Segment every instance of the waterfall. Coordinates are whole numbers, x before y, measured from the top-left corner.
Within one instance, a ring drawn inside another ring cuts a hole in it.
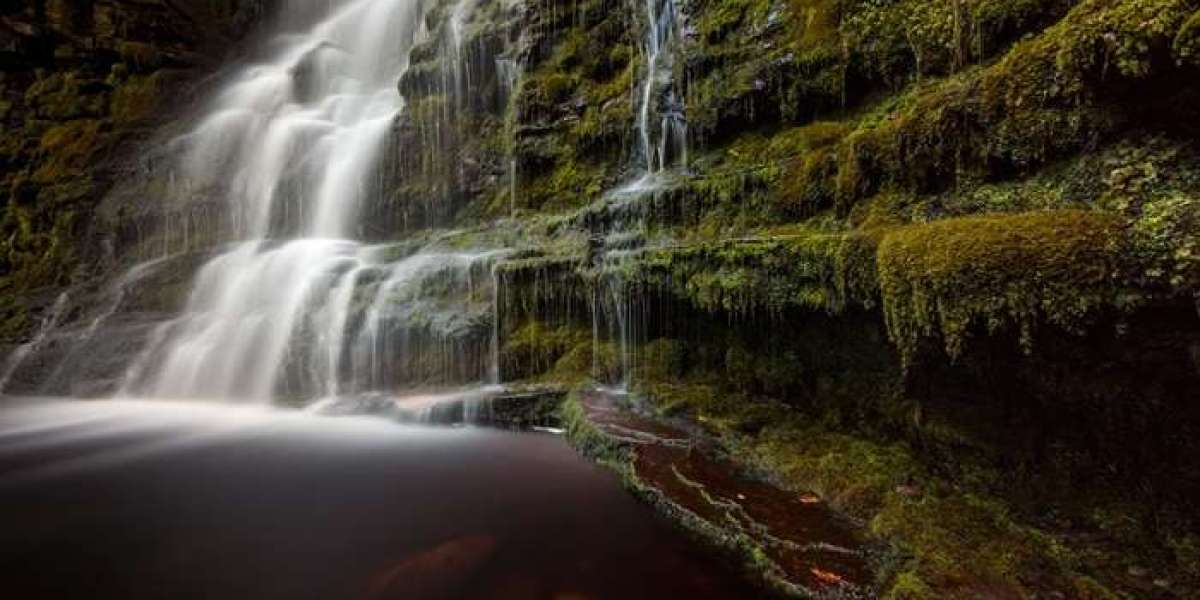
[[[675,81],[675,59],[680,41],[678,11],[674,0],[642,0],[646,20],[643,53],[645,61],[637,122],[641,155],[646,174],[651,175],[678,165],[687,165],[687,132],[682,99]]]
[[[516,155],[516,116],[514,110],[507,110],[505,117],[505,126],[507,133],[506,157],[508,185],[509,217],[514,217],[516,213],[518,173]],[[519,59],[506,57],[500,57],[495,60],[496,67],[505,105],[510,106],[518,91],[524,67]]]
[[[638,85],[636,123],[640,177],[608,192],[602,200],[602,211],[607,218],[596,233],[597,255],[592,267],[598,274],[592,299],[591,316],[593,336],[593,375],[600,378],[597,358],[601,335],[616,344],[620,362],[622,389],[628,389],[637,366],[637,350],[644,334],[642,289],[629,285],[618,266],[628,256],[630,249],[643,245],[653,202],[677,181],[688,160],[688,131],[682,92],[677,71],[677,60],[682,54],[683,19],[675,0],[641,0],[632,4],[632,9],[644,19],[642,78]]]
[[[360,210],[372,200],[373,185],[392,124],[405,105],[395,86],[407,68],[409,51],[424,35],[425,0],[352,0],[335,5],[309,23],[278,34],[265,45],[267,59],[245,67],[221,90],[196,128],[175,142],[185,149],[179,170],[187,190],[208,189],[227,198],[233,242],[199,271],[182,315],[158,327],[126,375],[122,393],[160,397],[234,398],[265,402],[279,396],[326,396],[393,382],[378,364],[384,352],[396,350],[379,339],[385,333],[399,333],[393,312],[385,308],[409,283],[418,289],[447,270],[470,273],[485,256],[422,254],[389,264],[382,249],[357,242]],[[421,325],[426,333],[442,325],[433,309]],[[451,25],[459,23],[473,2],[464,0],[455,9]],[[414,306],[421,294],[411,292],[406,300]]]

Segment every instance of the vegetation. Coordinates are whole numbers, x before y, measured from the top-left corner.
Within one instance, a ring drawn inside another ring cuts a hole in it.
[[[558,214],[550,238],[573,232],[599,236],[613,251],[601,262],[578,244],[549,262],[524,263],[511,288],[536,297],[511,315],[513,350],[524,352],[533,330],[552,356],[562,355],[565,331],[586,339],[596,318],[601,342],[617,344],[618,366],[666,417],[690,417],[721,436],[728,448],[796,489],[817,491],[891,545],[882,586],[890,598],[1023,596],[1057,593],[1080,598],[1137,597],[1155,589],[1186,595],[1193,587],[1195,521],[1165,499],[1194,484],[1188,468],[1154,475],[1157,452],[1191,453],[1194,446],[1175,436],[1136,441],[1178,425],[1189,354],[1196,323],[1164,338],[1159,328],[1186,318],[1200,284],[1197,248],[1200,159],[1177,123],[1195,100],[1195,2],[1130,0],[916,1],[742,0],[691,3],[683,75],[694,151],[690,170],[654,193],[617,201],[599,196],[621,172],[620,130],[593,108],[606,105],[629,126],[631,108],[617,91],[639,75],[623,49],[611,70],[585,66],[578,50],[590,39],[617,40],[598,20],[584,19],[556,34],[531,64],[523,186],[529,211]],[[605,331],[622,301],[633,316],[624,341]],[[1167,587],[1126,575],[1149,567]],[[1122,378],[1151,372],[1151,392]],[[553,377],[551,360],[541,359],[536,377]],[[596,138],[613,142],[595,163]],[[1085,483],[1107,461],[1112,475]],[[1120,555],[1119,547],[1138,548],[1139,559]],[[1104,431],[1108,441],[1073,432]],[[566,308],[549,298],[574,298]]]
[[[905,355],[913,354],[922,338],[940,335],[951,357],[961,355],[963,342],[974,324],[982,324],[991,334],[1005,326],[1018,327],[1023,347],[1032,344],[1034,326],[1044,323],[1079,332],[1101,307],[1126,306],[1133,299],[1122,294],[1120,267],[1123,232],[1117,217],[1096,212],[1066,210],[1001,216],[966,217],[907,227],[888,233],[879,247],[879,268],[884,307],[890,335]]]

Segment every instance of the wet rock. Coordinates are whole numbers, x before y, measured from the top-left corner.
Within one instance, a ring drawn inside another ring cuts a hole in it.
[[[630,411],[621,397],[601,390],[582,392],[568,420],[570,438],[587,450],[627,465],[627,476],[634,491],[681,525],[719,547],[740,555],[771,588],[788,595],[812,598],[840,598],[871,597],[873,580],[858,533],[812,494],[790,492],[744,476],[736,464],[702,450],[708,444],[692,442],[694,434]]]

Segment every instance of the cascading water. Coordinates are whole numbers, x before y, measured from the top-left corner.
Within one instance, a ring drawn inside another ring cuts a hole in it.
[[[282,395],[305,397],[336,395],[394,383],[381,375],[378,360],[396,348],[380,339],[407,331],[385,307],[408,291],[408,308],[415,310],[422,287],[457,273],[487,272],[487,256],[420,254],[390,264],[386,248],[354,242],[360,208],[368,201],[390,127],[404,103],[395,86],[407,67],[409,50],[424,34],[424,0],[354,0],[337,6],[302,31],[282,34],[272,41],[270,59],[246,68],[216,98],[206,118],[178,143],[185,148],[181,169],[186,188],[220,190],[229,198],[231,226],[239,240],[200,270],[182,316],[159,326],[126,376],[121,393],[159,397],[237,398],[263,401]],[[423,332],[446,324],[427,314]]]
[[[37,331],[32,339],[16,348],[7,358],[0,376],[0,392],[4,391],[16,371],[30,354],[37,350],[49,332],[57,325],[68,302],[68,294],[64,292],[58,296],[55,302],[41,322]]]
[[[678,11],[674,0],[642,0],[646,20],[643,53],[645,61],[637,123],[640,145],[640,151],[646,174],[650,175],[687,162],[687,129],[682,100],[675,79],[675,59],[679,49]]]
[[[602,288],[593,295],[592,326],[594,339],[604,330],[619,348],[621,367],[621,387],[627,389],[636,366],[636,349],[639,342],[643,304],[632,286],[627,285],[619,266],[631,247],[641,246],[645,241],[641,234],[646,228],[647,206],[653,203],[657,195],[676,183],[688,160],[688,131],[682,92],[675,63],[682,50],[682,18],[675,0],[641,0],[633,2],[632,9],[645,19],[642,52],[644,63],[638,91],[636,123],[640,177],[609,192],[603,200],[603,211],[609,218],[602,236],[597,236],[596,243],[601,248],[594,268],[604,274],[595,283]]]
[[[518,173],[517,168],[515,135],[516,121],[515,111],[509,110],[505,119],[505,127],[508,133],[507,137],[506,154],[508,188],[509,213],[510,217],[515,215],[517,202],[517,183]],[[496,69],[498,73],[505,104],[510,104],[518,91],[523,71],[523,66],[518,58],[502,57],[495,60]]]

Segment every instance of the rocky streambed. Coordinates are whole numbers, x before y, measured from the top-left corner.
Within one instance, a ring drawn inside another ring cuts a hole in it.
[[[570,438],[579,449],[622,472],[627,488],[702,540],[720,548],[741,560],[745,567],[773,591],[787,596],[824,598],[865,598],[874,596],[869,547],[853,525],[813,494],[782,489],[751,473],[698,432],[688,430],[687,424],[670,424],[637,412],[632,398],[619,391],[599,387],[575,393],[563,409]]]

